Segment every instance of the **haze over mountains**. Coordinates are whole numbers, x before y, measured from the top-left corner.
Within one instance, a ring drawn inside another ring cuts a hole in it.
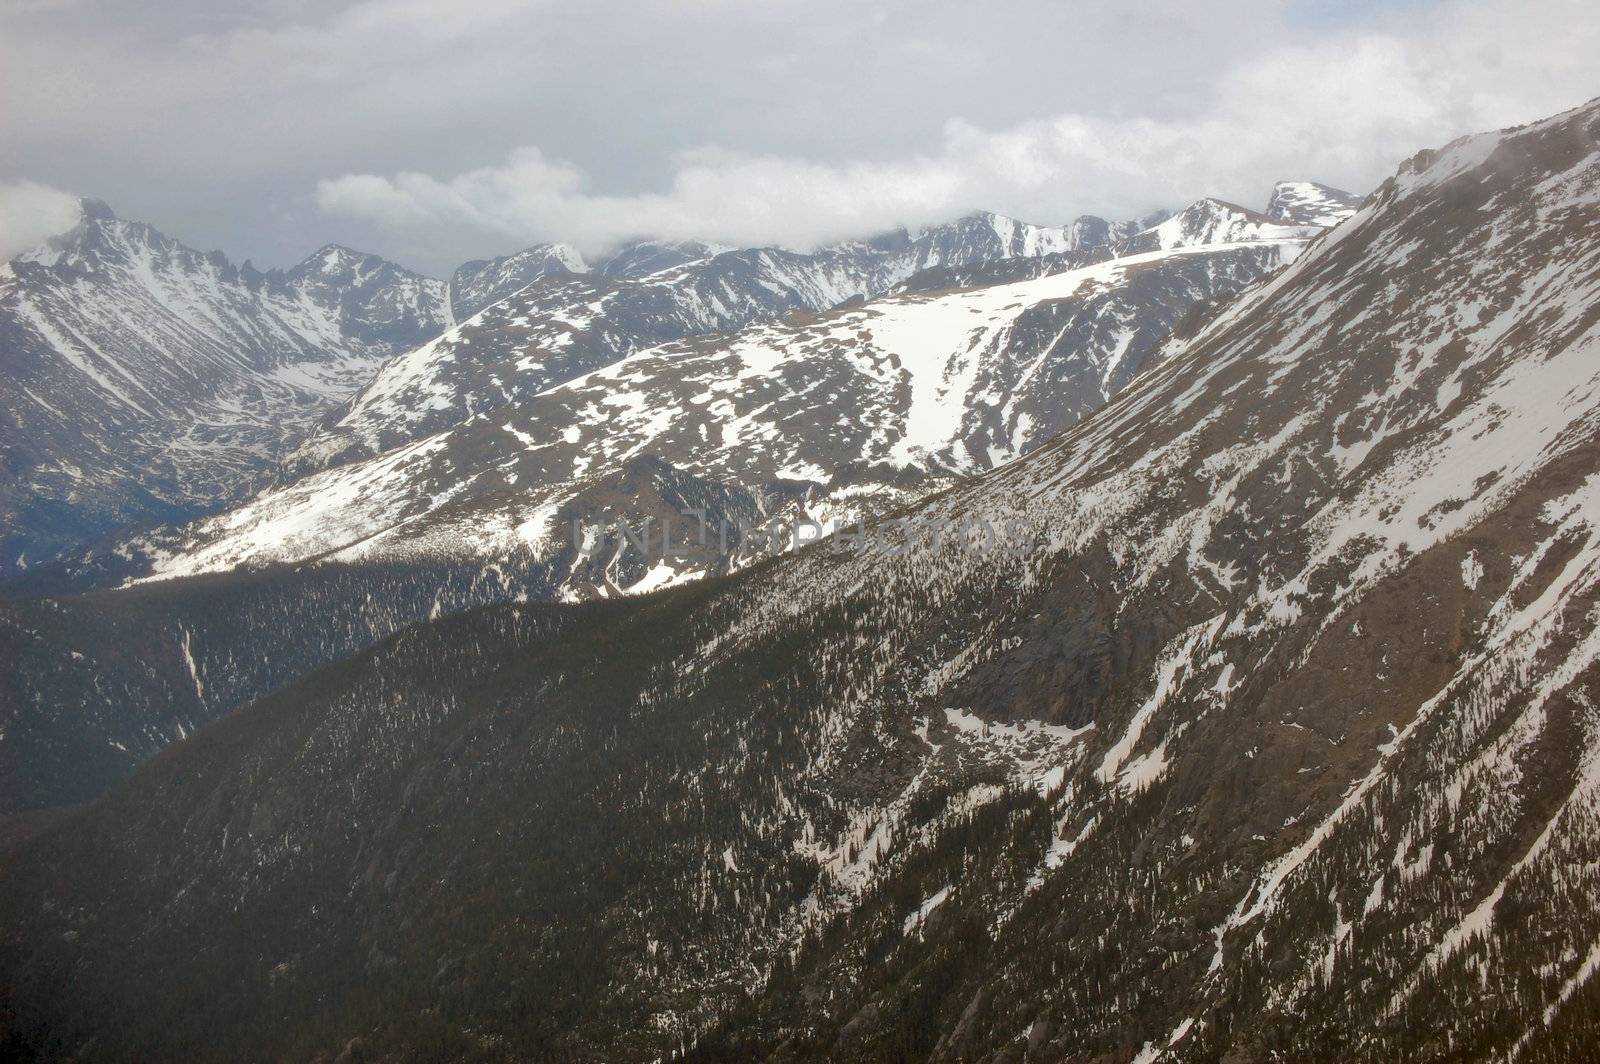
[[[1332,229],[1318,229],[1344,198],[1304,184],[1278,191],[1272,218],[1210,200],[1102,246],[936,267],[959,291],[900,277],[864,303],[629,350],[545,296],[595,277],[554,272],[396,361],[320,432],[356,445],[307,450],[335,463],[167,539],[133,542],[168,579],[127,589],[7,601],[0,635],[26,659],[0,751],[67,735],[81,709],[105,735],[161,720],[166,689],[213,716],[265,695],[171,747],[107,796],[13,851],[0,869],[0,1010],[7,1047],[51,1057],[877,1061],[1577,1060],[1600,1039],[1600,912],[1592,886],[1600,836],[1600,448],[1600,103],[1418,154]],[[535,536],[501,558],[500,527],[535,516],[633,514],[715,494],[725,506],[779,480],[801,510],[865,484],[899,520],[668,590],[581,605],[505,601],[628,591],[623,565],[553,571]],[[395,418],[396,449],[339,420],[442,383],[444,428]],[[615,356],[522,393],[514,376],[609,344]],[[154,669],[115,648],[129,629],[173,649]],[[537,336],[524,369],[504,332]],[[334,661],[429,612],[440,616]]]

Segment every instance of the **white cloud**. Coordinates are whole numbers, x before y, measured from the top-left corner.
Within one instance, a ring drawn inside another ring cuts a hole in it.
[[[985,207],[1046,222],[1084,213],[1125,214],[1213,193],[1259,204],[1274,179],[1301,176],[1361,188],[1382,179],[1403,155],[1463,132],[1536,118],[1595,94],[1600,8],[1590,0],[1280,0],[1075,2],[1056,0],[613,0],[588,5],[529,0],[285,0],[249,5],[169,0],[157,5],[67,4],[0,18],[0,170],[83,190],[191,242],[283,263],[330,239],[363,246],[436,272],[540,239],[569,238],[590,246],[644,232],[798,244]]]
[[[322,211],[417,233],[466,228],[522,242],[564,238],[592,250],[631,236],[697,237],[739,244],[774,243],[802,246],[904,224],[919,225],[985,207],[1042,221],[1059,221],[1084,210],[1122,217],[1212,194],[1259,206],[1274,179],[1307,178],[1366,192],[1412,152],[1465,133],[1533,119],[1580,102],[1595,89],[1585,56],[1600,54],[1600,21],[1588,5],[1556,0],[1512,4],[1481,0],[1454,4],[1431,17],[1269,49],[1224,67],[1207,96],[1182,117],[1106,117],[1071,111],[990,130],[953,117],[929,152],[885,160],[819,161],[791,155],[741,153],[713,145],[679,154],[670,180],[661,191],[619,196],[595,192],[579,168],[527,146],[502,162],[441,178],[424,173],[352,174],[319,182],[315,198]]]
[[[32,249],[48,238],[71,229],[82,216],[78,197],[49,186],[26,180],[11,182],[0,181],[0,261],[7,261],[18,254]]]

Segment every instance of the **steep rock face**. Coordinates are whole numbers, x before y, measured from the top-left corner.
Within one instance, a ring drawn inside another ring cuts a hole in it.
[[[330,245],[291,270],[263,272],[188,248],[144,224],[119,220],[104,205],[88,201],[79,227],[0,268],[0,440],[6,452],[0,482],[0,573],[37,565],[126,524],[177,520],[241,497],[322,410],[353,392],[395,351],[414,346],[444,326],[443,285],[371,256]]]
[[[108,1030],[128,1056],[326,1053],[357,1037],[384,1054],[627,1060],[943,1060],[1580,1059],[1600,1034],[1600,910],[1590,886],[1600,838],[1600,452],[1600,103],[1538,124],[1421,154],[1295,263],[1166,347],[1158,364],[1101,411],[1023,459],[923,502],[875,537],[828,540],[793,557],[652,597],[574,607],[507,605],[420,627],[272,697],[175,747],[101,804],[36,839],[0,868],[0,959],[14,1044],[78,1050]]]
[[[910,293],[779,325],[657,346],[560,384],[487,409],[462,424],[364,462],[339,466],[267,493],[230,514],[131,546],[159,578],[306,559],[478,558],[522,549],[553,558],[578,547],[569,531],[575,501],[644,454],[753,497],[770,495],[794,520],[815,520],[824,530],[904,504],[913,483],[924,493],[1020,456],[1098,407],[1128,383],[1153,347],[1193,305],[1232,293],[1271,272],[1305,247],[1304,229],[1289,238],[1181,247],[1112,259],[1034,279],[952,292]],[[638,557],[598,587],[581,577],[565,590],[571,595],[614,594],[645,576]],[[409,387],[380,395],[375,384],[362,400],[393,407],[391,421],[429,408]],[[573,317],[550,313],[515,328],[542,333],[575,327]],[[705,573],[700,564],[667,564],[674,581]],[[569,373],[528,359],[517,376]],[[381,380],[398,380],[409,356],[390,366]],[[486,321],[520,304],[514,300],[485,312]],[[539,344],[568,352],[575,345]]]

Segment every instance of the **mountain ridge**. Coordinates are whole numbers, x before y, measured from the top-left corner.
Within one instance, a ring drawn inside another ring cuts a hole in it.
[[[791,513],[830,526],[906,503],[905,470],[934,486],[1014,458],[1106,401],[1134,375],[1144,356],[1194,303],[1229,294],[1292,259],[1322,227],[1285,226],[1211,200],[1202,202],[1113,247],[1016,257],[1016,261],[1055,265],[1041,276],[951,292],[908,292],[792,322],[667,343],[561,380],[501,392],[458,425],[364,462],[335,464],[167,542],[130,547],[151,557],[157,577],[320,556],[353,559],[347,549],[442,557],[552,544],[548,525],[584,492],[587,480],[612,474],[627,458],[646,453],[754,496],[780,484],[812,486]],[[343,417],[360,408],[428,411],[438,344],[395,360]],[[516,347],[519,373],[538,383],[538,343],[564,351],[561,335]],[[533,329],[583,327],[576,314],[558,313],[534,319]],[[591,283],[567,277],[537,283],[545,292],[593,291]],[[900,469],[874,493],[858,470],[877,466]],[[1004,259],[966,271],[965,283],[1013,268]],[[426,499],[459,514],[429,531]],[[484,322],[523,310],[515,300],[484,311]],[[974,217],[967,225],[1006,229],[990,217]],[[455,394],[441,403],[445,418],[455,417]],[[495,501],[488,510],[470,505],[480,495]],[[810,395],[840,409],[829,416]]]
[[[144,223],[122,221],[99,201],[86,201],[80,225],[0,267],[0,353],[6,372],[0,387],[0,436],[9,452],[0,497],[6,531],[0,538],[0,569],[13,571],[50,560],[123,525],[182,519],[236,499],[273,468],[281,452],[324,409],[354,390],[394,352],[410,347],[442,327],[442,285],[376,258],[329,246],[288,270],[263,271],[185,246]]]
[[[632,258],[642,248],[655,248],[659,266],[659,241],[628,245],[590,271],[573,248],[543,244],[484,269],[495,276],[483,296],[461,305],[474,312],[427,346],[406,354],[378,374],[349,407],[329,416],[286,462],[286,480],[381,453],[465,420],[475,410],[509,404],[655,344],[775,321],[794,310],[821,312],[850,300],[879,296],[922,272],[943,267],[971,267],[1006,260],[1037,260],[1106,247],[1137,223],[1108,223],[1088,217],[1061,227],[1037,226],[981,211],[912,236],[905,231],[800,252],[773,247],[722,249],[695,243],[675,245],[674,261],[640,274]]]

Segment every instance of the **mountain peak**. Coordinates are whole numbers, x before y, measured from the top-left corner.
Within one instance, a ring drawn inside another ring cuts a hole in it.
[[[1362,197],[1320,183],[1307,181],[1280,181],[1274,187],[1266,208],[1266,216],[1274,220],[1292,224],[1333,226],[1352,214],[1361,206]]]
[[[588,266],[581,253],[572,245],[561,242],[545,242],[530,247],[512,257],[513,259],[525,257],[532,260],[539,260],[551,267],[557,267],[572,272],[587,272]]]
[[[52,267],[61,266],[92,270],[127,257],[133,247],[177,244],[149,224],[120,219],[103,200],[84,196],[79,201],[81,216],[74,226],[47,239],[31,250],[19,255],[18,259]]]
[[[576,248],[568,244],[546,242],[532,245],[510,255],[488,260],[473,260],[458,266],[449,283],[450,303],[455,320],[465,320],[495,302],[552,273],[587,273],[590,269]]]
[[[1173,249],[1202,245],[1306,238],[1315,234],[1320,227],[1313,224],[1286,224],[1267,215],[1218,198],[1204,197],[1177,213],[1142,231],[1130,240],[1123,253]]]
[[[79,200],[83,222],[100,221],[117,221],[117,216],[110,206],[103,200],[91,197],[83,197]]]
[[[325,272],[346,267],[351,264],[377,257],[368,253],[359,251],[337,243],[327,243],[305,258],[300,265],[320,269]]]
[[[376,254],[351,248],[337,243],[326,243],[282,274],[289,279],[301,281],[310,280],[339,283],[363,283],[376,278],[415,278],[419,275]]]

